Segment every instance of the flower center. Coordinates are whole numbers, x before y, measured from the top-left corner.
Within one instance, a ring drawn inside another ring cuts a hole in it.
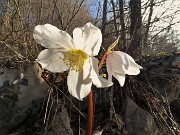
[[[72,70],[79,71],[83,69],[83,67],[84,63],[87,58],[87,56],[83,51],[74,49],[72,49],[68,51],[64,54],[64,58],[63,60],[68,67]]]

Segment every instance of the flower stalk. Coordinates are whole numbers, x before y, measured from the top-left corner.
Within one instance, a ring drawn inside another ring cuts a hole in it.
[[[87,126],[87,135],[92,135],[92,131],[93,117],[93,101],[92,94],[93,96],[92,90],[91,90],[88,96],[88,113]]]
[[[92,135],[92,131],[93,117],[93,95],[92,90],[91,90],[88,96],[88,112],[87,127],[87,135]],[[119,40],[119,36],[115,41],[115,42],[112,43],[105,52],[98,66],[98,70],[99,72],[101,68],[106,58],[106,57],[117,44]]]

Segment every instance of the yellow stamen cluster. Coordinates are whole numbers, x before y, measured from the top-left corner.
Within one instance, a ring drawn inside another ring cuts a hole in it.
[[[72,49],[68,51],[64,54],[64,59],[63,59],[66,65],[72,70],[79,71],[83,69],[83,67],[84,63],[87,58],[87,56],[83,51],[74,49]]]

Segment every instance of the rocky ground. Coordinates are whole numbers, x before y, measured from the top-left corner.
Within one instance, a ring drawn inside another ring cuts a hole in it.
[[[93,128],[94,134],[115,135],[166,135],[176,135],[180,134],[179,123],[180,125],[180,54],[169,55],[165,54],[154,57],[145,57],[138,62],[144,68],[139,76],[128,76],[124,87],[120,88],[116,80],[115,85],[109,89],[100,89],[93,88],[94,104],[94,123]],[[60,135],[85,134],[87,113],[87,98],[82,102],[78,101],[69,95],[67,91],[66,80],[66,73],[62,74],[52,74],[46,71],[44,71],[42,75],[42,70],[36,62],[25,62],[14,66],[5,64],[0,70],[0,135],[4,135],[8,134],[13,135],[40,135],[44,134],[51,135]]]

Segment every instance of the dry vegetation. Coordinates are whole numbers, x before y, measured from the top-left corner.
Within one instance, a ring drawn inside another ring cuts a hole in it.
[[[83,3],[79,1],[63,0],[7,0],[0,2],[0,10],[1,14],[0,19],[0,52],[1,50],[0,58],[0,62],[2,65],[5,61],[10,60],[22,61],[25,60],[34,60],[39,52],[40,48],[35,42],[32,36],[33,30],[36,25],[41,24],[49,23],[56,26],[61,29],[71,33],[75,27],[84,25],[87,22],[91,20],[91,18]]]
[[[74,28],[78,26],[83,26],[86,22],[93,21],[101,27],[103,38],[103,44],[105,47],[111,43],[120,35],[121,35],[119,44],[117,49],[122,50],[129,53],[135,57],[140,56],[143,54],[151,54],[153,55],[163,51],[171,53],[177,51],[177,47],[180,42],[175,32],[171,30],[171,26],[175,25],[175,23],[169,23],[168,27],[164,28],[159,28],[159,31],[154,35],[150,34],[153,25],[157,22],[156,17],[152,18],[153,10],[159,4],[163,4],[163,1],[157,2],[155,0],[151,0],[151,2],[148,2],[141,6],[137,4],[136,6],[140,9],[141,8],[147,12],[145,17],[149,19],[138,22],[139,28],[142,27],[142,29],[137,30],[137,24],[131,22],[135,22],[134,17],[136,14],[139,19],[145,19],[140,17],[138,11],[134,12],[133,6],[127,7],[129,6],[122,1],[124,0],[105,0],[103,4],[95,1],[91,3],[91,1],[85,0],[79,1],[81,0],[72,1],[74,0],[0,0],[0,49],[1,53],[0,56],[0,60],[1,66],[5,61],[10,60],[22,61],[25,60],[34,60],[41,49],[35,42],[32,36],[33,30],[36,25],[41,24],[49,23],[56,26],[60,29],[67,31],[71,34]],[[170,18],[174,18],[178,12],[178,11],[174,13],[167,16],[167,17],[162,15],[162,17]],[[137,48],[142,47],[137,52],[141,54],[132,54],[135,52],[134,48]],[[142,31],[141,34],[133,34],[138,31]],[[89,12],[90,8],[93,13],[93,17]],[[158,35],[163,32],[165,33],[162,35]],[[88,5],[89,2],[93,5]],[[142,26],[139,25],[142,23]],[[130,5],[134,5],[133,3]],[[142,54],[140,53],[142,50]]]

